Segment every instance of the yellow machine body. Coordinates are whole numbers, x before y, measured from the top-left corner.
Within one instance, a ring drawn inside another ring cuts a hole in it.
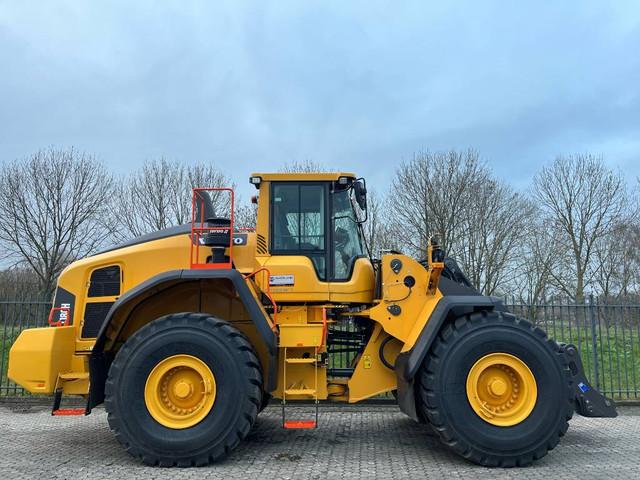
[[[270,248],[273,208],[271,186],[274,182],[323,185],[344,178],[355,181],[355,175],[347,173],[324,174],[254,174],[260,178],[256,230],[243,234],[244,243],[233,247],[233,261],[236,270],[244,275],[259,272],[246,280],[251,293],[278,331],[278,379],[270,394],[279,399],[285,395],[289,400],[316,398],[355,402],[397,389],[396,374],[383,364],[378,353],[381,342],[391,336],[385,347],[386,359],[392,363],[400,352],[410,351],[429,319],[442,296],[437,288],[431,288],[438,266],[428,269],[410,257],[398,254],[383,254],[380,267],[381,283],[380,298],[375,298],[376,277],[372,263],[364,254],[354,260],[349,278],[338,281],[320,279],[310,258],[304,255],[273,255]],[[32,393],[51,394],[58,387],[65,393],[87,395],[89,391],[89,357],[93,351],[100,328],[87,329],[91,313],[101,307],[103,315],[121,298],[145,283],[169,271],[184,271],[190,269],[191,231],[187,228],[177,233],[153,236],[72,263],[60,275],[54,306],[60,306],[63,293],[73,298],[68,326],[24,330],[11,348],[9,377]],[[180,312],[204,312],[229,321],[250,338],[264,368],[268,368],[268,354],[242,302],[229,282],[218,280],[203,280],[196,283],[173,281],[141,300],[131,302],[116,312],[106,328],[104,350],[116,352],[127,338],[144,325],[164,315]],[[326,358],[326,324],[332,325],[353,315],[370,319],[373,325],[368,343],[353,366],[353,375],[348,379],[328,378],[326,368],[318,368],[319,362],[295,360],[315,356]],[[108,295],[90,295],[93,274],[102,269],[117,267],[119,287]],[[262,295],[268,291],[277,305],[276,313],[263,304]],[[402,261],[403,269],[397,274],[390,264],[391,260]],[[273,278],[295,278],[291,285],[280,285]],[[416,281],[408,288],[403,282],[408,275]],[[200,261],[205,263],[207,252],[202,248]],[[389,307],[398,307],[400,313],[391,315]],[[318,383],[313,396],[310,388],[302,388]],[[110,332],[118,332],[117,341]]]

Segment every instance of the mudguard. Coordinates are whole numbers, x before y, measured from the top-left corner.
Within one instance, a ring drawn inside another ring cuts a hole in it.
[[[103,323],[97,338],[89,360],[90,384],[87,406],[87,412],[104,401],[104,389],[109,367],[113,359],[113,352],[104,351],[108,327],[118,310],[122,308],[131,302],[136,302],[162,291],[166,285],[173,282],[187,281],[194,281],[202,279],[225,279],[231,281],[238,295],[242,301],[250,317],[267,348],[269,355],[269,371],[265,373],[265,387],[270,391],[276,388],[277,376],[277,338],[262,310],[249,289],[243,276],[237,270],[223,269],[191,269],[164,272],[149,279],[124,293],[111,307]]]
[[[505,310],[500,299],[476,294],[465,295],[446,295],[438,303],[412,349],[398,355],[395,365],[397,380],[398,403],[401,410],[415,420],[421,421],[416,409],[415,400],[414,380],[425,357],[429,351],[433,342],[445,321],[449,318],[455,318],[475,312],[485,310],[489,311],[498,310]]]

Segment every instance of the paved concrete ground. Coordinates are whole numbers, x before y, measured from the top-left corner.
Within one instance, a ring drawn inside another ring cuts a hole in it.
[[[589,419],[575,417],[567,434],[556,449],[531,467],[523,469],[487,469],[470,464],[451,453],[430,435],[427,428],[413,422],[391,406],[328,407],[321,410],[320,428],[309,431],[287,431],[280,428],[280,411],[278,407],[269,407],[260,416],[248,439],[224,462],[210,467],[186,469],[163,469],[143,466],[124,452],[109,430],[104,410],[95,410],[90,417],[51,417],[45,408],[0,404],[0,479],[35,478],[93,479],[114,478],[234,478],[271,480],[281,478],[329,479],[338,478],[546,478],[589,478],[627,479],[640,477],[640,407],[621,408],[622,415],[616,419]]]

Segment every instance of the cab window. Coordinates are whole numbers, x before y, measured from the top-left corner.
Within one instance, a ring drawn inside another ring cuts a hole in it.
[[[334,266],[333,279],[338,280],[349,280],[353,264],[355,260],[363,255],[363,250],[357,222],[356,220],[349,190],[335,191],[332,196],[333,212],[333,234]]]
[[[323,280],[326,278],[325,245],[326,201],[326,189],[324,185],[318,184],[284,184],[273,183],[272,188],[272,252],[276,254],[303,255],[308,256],[314,264],[319,278]]]

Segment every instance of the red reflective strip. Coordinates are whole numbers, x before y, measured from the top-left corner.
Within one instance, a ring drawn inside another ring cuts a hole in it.
[[[83,407],[79,409],[59,409],[52,412],[53,417],[54,416],[65,416],[80,415],[84,415],[86,411]]]
[[[317,427],[316,421],[312,420],[290,420],[284,422],[284,429],[311,429]]]
[[[53,307],[50,311],[48,322],[51,327],[58,327],[72,324],[71,323],[70,312],[70,307]],[[66,312],[67,316],[65,320],[54,321],[53,318],[56,311],[62,312]]]

